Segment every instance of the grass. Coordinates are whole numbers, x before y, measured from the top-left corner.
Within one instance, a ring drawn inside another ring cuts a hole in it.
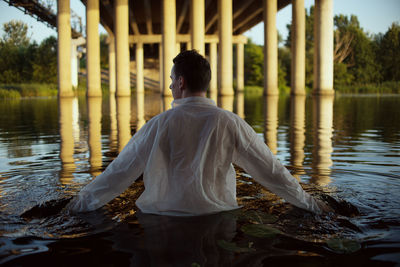
[[[33,83],[28,84],[0,84],[0,98],[12,98],[31,97],[52,96],[56,96],[58,92],[56,84],[47,84]]]
[[[400,81],[389,81],[378,84],[359,84],[344,86],[342,86],[335,88],[335,91],[344,94],[399,94],[400,92]]]

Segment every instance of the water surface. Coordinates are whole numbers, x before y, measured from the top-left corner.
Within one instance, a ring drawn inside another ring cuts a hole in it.
[[[77,262],[104,265],[110,264],[143,266],[168,264],[188,266],[193,263],[204,265],[264,265],[279,262],[287,265],[302,261],[308,264],[336,264],[364,263],[370,265],[392,265],[400,263],[400,107],[400,96],[277,97],[264,97],[240,94],[233,98],[218,98],[217,105],[234,112],[245,119],[265,141],[273,152],[309,192],[317,195],[322,192],[356,205],[362,214],[356,216],[320,217],[295,209],[254,183],[238,168],[238,201],[245,206],[240,212],[203,217],[196,220],[176,220],[172,218],[139,214],[133,202],[143,189],[140,181],[121,196],[99,211],[77,216],[62,212],[55,216],[26,220],[20,217],[23,212],[42,202],[73,195],[102,171],[116,156],[134,133],[149,119],[168,108],[171,101],[153,93],[125,98],[105,97],[92,99],[78,98],[42,98],[0,101],[0,253],[1,263],[27,265],[33,261],[47,260],[49,265],[57,263],[68,265]],[[282,232],[272,239],[250,236],[241,228],[248,223],[271,225]],[[335,238],[350,240],[361,246],[358,250],[346,253],[333,250],[325,242]],[[278,221],[266,222],[261,219],[266,214],[275,216]],[[242,249],[227,248],[222,241],[237,245]],[[255,210],[261,213],[251,220]]]

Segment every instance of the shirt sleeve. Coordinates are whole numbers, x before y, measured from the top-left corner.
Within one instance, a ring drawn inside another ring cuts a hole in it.
[[[113,160],[103,173],[96,177],[92,182],[87,185],[79,192],[77,196],[72,199],[69,205],[69,209],[74,212],[82,212],[91,211],[99,208],[107,203],[119,195],[133,183],[144,171],[146,161],[150,152],[152,141],[155,133],[154,129],[156,126],[149,121],[133,136],[116,159]]]
[[[300,184],[280,162],[273,154],[265,143],[257,135],[253,129],[244,121],[239,121],[237,128],[237,142],[234,157],[234,163],[241,167],[259,183],[274,193],[283,198],[290,203],[298,207],[317,213],[322,213],[315,199],[303,190]]]

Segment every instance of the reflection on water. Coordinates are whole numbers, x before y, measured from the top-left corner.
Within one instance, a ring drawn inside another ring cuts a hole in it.
[[[293,174],[297,179],[301,179],[299,177],[305,173],[303,166],[303,162],[305,157],[304,149],[305,141],[305,105],[306,97],[302,95],[291,96],[291,104],[290,111],[291,109],[290,118],[290,142],[291,164],[294,170]]]
[[[101,140],[101,129],[102,99],[99,97],[91,97],[87,99],[88,115],[88,125],[89,123],[88,132],[89,158],[90,168],[91,168],[91,172],[94,176],[98,176],[101,172],[102,163]]]
[[[130,97],[117,97],[116,101],[117,103],[117,113],[118,145],[118,152],[121,152],[130,139],[131,137],[130,121],[131,115],[131,101]]]
[[[313,176],[312,181],[317,184],[322,185],[326,185],[330,183],[331,179],[330,180],[331,169],[332,163],[331,156],[333,149],[332,150],[333,112],[333,96],[316,96],[313,100],[313,106],[314,110],[313,117],[314,144],[313,155],[313,165],[316,172]]]
[[[324,245],[314,242],[302,243],[298,240],[292,240],[283,247],[279,238],[267,244],[256,239],[238,244],[241,248],[252,246],[257,248],[257,252],[252,254],[228,252],[215,245],[216,240],[243,241],[244,234],[240,229],[242,222],[221,217],[203,221],[188,221],[185,225],[162,217],[133,219],[129,217],[135,208],[133,199],[129,194],[120,196],[108,209],[123,208],[122,216],[116,211],[106,216],[112,223],[102,224],[94,232],[83,219],[66,214],[42,220],[23,221],[18,215],[40,202],[74,194],[109,164],[137,130],[152,117],[169,108],[172,98],[164,98],[154,94],[141,94],[128,97],[105,96],[101,98],[28,99],[0,102],[0,226],[0,256],[10,255],[11,248],[25,256],[24,250],[36,246],[32,253],[42,252],[43,259],[62,257],[54,251],[64,251],[71,246],[77,248],[67,255],[75,255],[70,259],[77,259],[81,254],[84,262],[91,255],[95,258],[112,254],[116,262],[133,262],[141,260],[148,265],[156,261],[170,260],[167,256],[177,252],[177,262],[200,263],[205,259],[212,262],[218,258],[221,262],[241,259],[257,261],[259,255],[265,263],[278,256],[280,262],[297,262],[298,258],[291,258],[303,251],[302,259],[315,259],[315,255],[332,262],[337,255],[323,249]],[[342,217],[339,226],[321,229],[306,225],[307,216],[298,211],[288,217],[289,205],[265,197],[266,191],[258,188],[252,180],[239,177],[238,187],[247,188],[240,197],[246,207],[251,199],[255,204],[252,208],[268,210],[280,217],[279,224],[285,231],[287,241],[288,225],[292,225],[291,233],[319,238],[323,235],[337,235],[359,240],[363,245],[361,252],[350,257],[371,261],[377,254],[381,260],[396,257],[400,244],[400,197],[400,165],[398,159],[400,151],[400,97],[294,97],[290,98],[239,94],[234,97],[215,97],[219,106],[235,112],[246,120],[265,140],[272,151],[309,190],[314,190],[314,184],[321,185],[324,190],[343,198],[360,207],[362,215],[347,220]],[[136,198],[144,188],[140,180],[130,191]],[[73,238],[69,240],[59,239],[41,241],[27,236]],[[104,220],[95,215],[93,221]],[[324,221],[316,225],[329,225]],[[151,259],[148,254],[158,255]],[[120,220],[115,228],[110,229]],[[374,246],[381,247],[379,251]]]
[[[264,99],[265,128],[264,133],[264,139],[266,143],[269,147],[272,153],[275,154],[277,153],[277,141],[278,119],[278,101],[279,97],[277,96],[266,96]]]

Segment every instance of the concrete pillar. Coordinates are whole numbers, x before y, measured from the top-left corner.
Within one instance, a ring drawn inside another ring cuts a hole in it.
[[[242,91],[238,91],[236,95],[236,114],[243,119],[245,118],[244,105],[244,92]]]
[[[164,78],[163,67],[163,50],[162,43],[159,43],[159,78],[160,82],[159,83],[160,89],[160,93],[164,92],[163,91],[164,85],[164,81],[163,76]]]
[[[278,46],[277,33],[276,22],[277,4],[277,0],[263,0],[264,20],[264,95],[275,95],[279,94],[278,87]]]
[[[169,84],[167,81],[171,80],[170,79],[170,75],[173,64],[172,60],[176,55],[176,11],[175,0],[163,0],[162,12],[163,16],[162,30],[163,54],[163,79],[164,83],[163,87],[162,94],[170,96],[173,94],[169,88]]]
[[[181,47],[179,42],[177,43],[176,44],[176,55],[180,53],[181,51]]]
[[[116,100],[115,95],[110,93],[109,98],[109,110],[110,124],[109,143],[110,141],[109,148],[112,152],[117,152],[117,144],[118,137],[117,139],[118,134],[116,110]]]
[[[86,27],[87,39],[86,43],[87,55],[87,95],[89,97],[102,96],[101,87],[100,64],[100,51],[99,28],[99,0],[87,0],[86,5]]]
[[[94,176],[101,174],[102,161],[101,142],[101,132],[102,98],[98,97],[87,97],[88,117],[88,135],[89,155],[89,159],[91,174]]]
[[[205,45],[204,38],[205,32],[204,34],[205,28],[205,5],[204,0],[191,0],[191,20],[190,24],[191,28],[191,37],[192,49],[193,49],[197,50],[200,54],[204,56],[205,54]]]
[[[292,53],[291,70],[291,95],[305,95],[305,15],[304,0],[293,0],[292,5],[292,32],[291,49]]]
[[[139,43],[136,43],[136,71],[137,69],[136,78],[136,90],[137,94],[143,94],[144,92],[144,62],[143,43]]]
[[[71,84],[73,88],[77,88],[78,86],[78,64],[79,64],[77,48],[78,48],[72,41],[71,48]]]
[[[215,96],[213,95],[217,95],[218,88],[217,87],[217,43],[213,42],[211,43],[210,44],[210,64],[211,72],[210,91],[210,95]]]
[[[136,127],[136,131],[139,131],[141,127],[145,124],[145,120],[144,103],[144,93],[137,93],[136,98],[136,105],[137,109],[136,116],[137,114]]]
[[[115,94],[116,90],[116,80],[115,57],[115,40],[114,36],[109,36],[108,50],[109,60],[109,91],[110,95]]]
[[[233,112],[234,100],[234,96],[232,95],[221,95],[218,99],[218,106],[223,109]]]
[[[71,83],[71,37],[70,14],[70,0],[57,0],[57,31],[58,35],[57,50],[57,55],[58,63],[57,67],[58,73],[58,87],[59,91],[58,93],[59,97],[69,97],[74,96]]]
[[[244,44],[242,43],[237,43],[236,48],[236,59],[237,57],[236,67],[237,87],[237,91],[243,91],[244,89]]]
[[[333,87],[333,39],[333,0],[315,0],[314,25],[314,87],[314,94],[326,95],[330,95],[334,94]]]
[[[128,25],[129,21],[128,16],[128,0],[115,0],[114,5],[115,3],[115,37],[116,59],[116,96],[130,96],[130,67],[129,44],[129,30]]]
[[[232,68],[232,57],[233,53],[232,42],[232,0],[218,0],[218,18],[219,40],[219,62],[218,66],[219,86],[219,95],[232,95],[234,94],[232,81],[233,77]]]

